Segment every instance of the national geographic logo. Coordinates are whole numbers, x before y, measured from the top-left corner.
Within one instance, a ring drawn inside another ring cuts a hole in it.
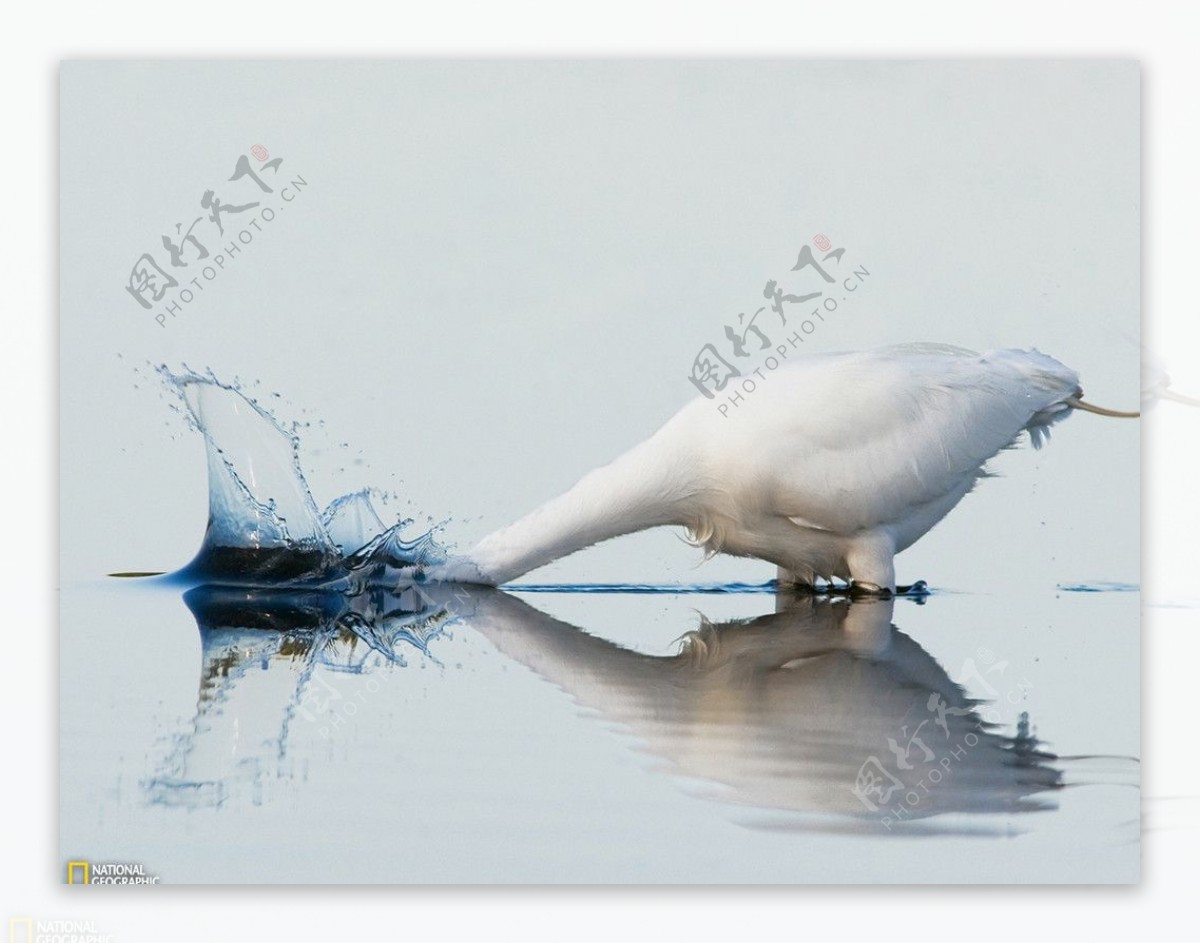
[[[66,868],[66,884],[114,885],[158,885],[159,876],[147,874],[142,864],[129,862],[92,862],[79,860],[68,862]]]
[[[64,919],[42,920],[29,917],[9,919],[9,941],[19,944],[33,944],[33,942],[72,942],[72,944],[111,944],[111,935],[98,933],[93,921],[87,920],[68,920]]]

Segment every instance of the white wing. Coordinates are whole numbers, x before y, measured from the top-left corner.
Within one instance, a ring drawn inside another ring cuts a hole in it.
[[[975,480],[981,466],[1027,428],[1036,433],[1067,412],[1062,400],[1076,392],[1079,377],[1071,370],[1037,351],[998,351],[980,355],[954,347],[911,345],[875,351],[808,357],[766,376],[757,389],[722,416],[713,400],[691,405],[684,413],[708,428],[703,456],[708,478],[715,483],[736,483],[747,492],[737,499],[804,524],[845,534],[903,520],[909,511],[941,498]]]

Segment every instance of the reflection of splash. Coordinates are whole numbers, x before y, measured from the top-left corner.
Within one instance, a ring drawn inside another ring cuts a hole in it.
[[[270,778],[292,779],[301,776],[289,755],[289,732],[296,717],[313,720],[340,692],[314,674],[318,668],[333,673],[367,676],[384,666],[406,665],[406,650],[429,656],[429,643],[441,633],[449,617],[446,608],[432,605],[412,588],[394,594],[377,589],[350,596],[338,593],[248,590],[223,587],[201,587],[183,596],[199,625],[203,654],[196,713],[185,733],[176,738],[155,775],[144,784],[150,803],[179,806],[219,806],[241,787],[260,803],[264,784]]]
[[[391,569],[435,563],[445,558],[431,531],[409,539],[402,535],[413,523],[407,520],[387,528],[373,506],[367,489],[342,496],[320,512],[300,467],[297,429],[287,430],[266,409],[235,386],[221,382],[214,375],[174,374],[162,367],[159,374],[179,396],[190,424],[203,435],[206,449],[209,492],[209,516],[201,550],[179,574],[192,581],[247,585],[336,585],[352,587],[387,577]]]

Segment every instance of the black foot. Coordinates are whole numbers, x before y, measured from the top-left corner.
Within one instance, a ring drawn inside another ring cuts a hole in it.
[[[919,580],[909,585],[898,585],[895,592],[869,584],[856,583],[824,582],[812,584],[781,581],[776,581],[776,592],[797,594],[803,596],[849,596],[856,599],[886,599],[896,595],[921,600],[932,594],[925,580]]]
[[[896,591],[897,595],[918,598],[923,598],[930,595],[930,591],[925,580],[919,580],[910,585],[897,586]]]
[[[851,593],[851,585],[847,583],[829,582],[805,583],[786,580],[775,580],[775,589],[777,593],[788,593],[803,596],[843,596]]]
[[[875,600],[884,600],[892,597],[893,593],[890,589],[879,587],[875,585],[851,582],[848,589],[849,594],[852,599]]]

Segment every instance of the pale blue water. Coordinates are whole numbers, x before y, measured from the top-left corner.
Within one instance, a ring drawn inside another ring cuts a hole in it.
[[[1137,878],[1139,817],[1136,587],[1095,583],[1039,593],[1009,586],[989,596],[918,587],[912,597],[886,601],[775,594],[773,584],[520,584],[501,590],[398,581],[397,576],[448,554],[434,533],[383,520],[365,489],[318,508],[299,469],[295,431],[215,377],[172,378],[208,444],[211,519],[197,559],[175,575],[139,580],[96,580],[62,588],[62,856],[139,862],[165,882],[1119,882]]]

